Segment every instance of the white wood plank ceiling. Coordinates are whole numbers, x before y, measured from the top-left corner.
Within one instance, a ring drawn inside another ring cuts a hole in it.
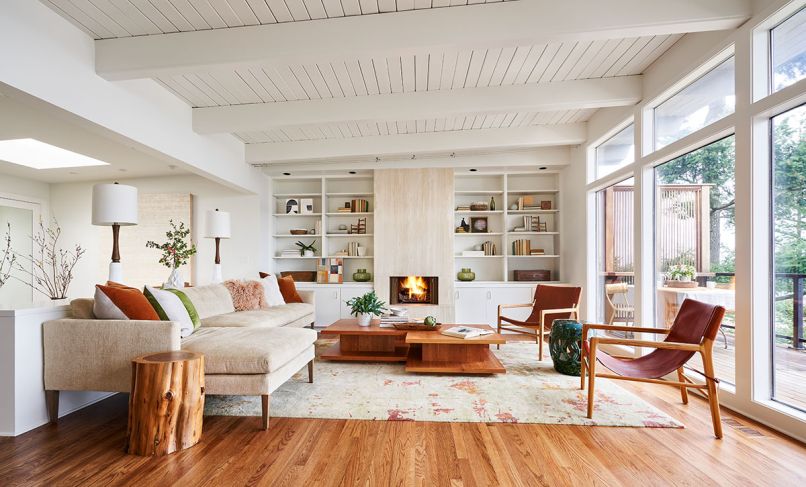
[[[247,144],[333,139],[386,135],[409,134],[500,128],[521,127],[535,125],[545,125],[568,124],[586,121],[597,109],[584,109],[553,112],[519,112],[484,114],[471,114],[444,118],[398,121],[357,122],[291,127],[262,132],[237,132],[233,134]]]
[[[394,12],[419,9],[461,6],[472,4],[493,3],[503,0],[41,0],[96,39],[103,39],[248,26]]]
[[[193,107],[203,107],[320,99],[467,88],[553,82],[567,80],[599,78],[639,74],[682,36],[668,35],[594,41],[566,42],[504,48],[430,52],[414,55],[377,58],[337,60],[327,63],[276,67],[264,66],[232,70],[221,70],[158,78],[159,82]]]

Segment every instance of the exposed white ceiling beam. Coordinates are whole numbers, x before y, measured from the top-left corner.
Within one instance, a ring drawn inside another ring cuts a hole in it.
[[[503,86],[391,94],[355,97],[197,108],[193,110],[193,128],[199,134],[264,131],[286,126],[333,123],[352,121],[428,119],[471,113],[530,111],[539,112],[632,105],[641,100],[641,76],[627,76],[615,78],[576,80],[540,84]]]
[[[480,168],[478,174],[482,174],[485,168],[494,168],[499,171],[508,171],[514,168],[535,169],[544,166],[550,170],[569,164],[571,159],[569,146],[553,146],[502,152],[500,151],[476,153],[460,153],[453,156],[446,154],[435,154],[419,156],[413,160],[408,157],[383,157],[379,162],[372,158],[363,159],[351,158],[321,160],[308,162],[276,163],[262,164],[264,172],[269,175],[278,176],[287,171],[295,175],[303,173],[333,173],[339,171],[355,171],[394,168],[419,168],[423,167],[440,168]]]
[[[499,149],[580,144],[586,140],[587,132],[585,123],[558,125],[545,125],[498,129],[464,130],[459,131],[377,136],[271,143],[246,144],[246,160],[250,163],[264,163],[274,161],[304,161],[319,159],[376,155],[429,153],[449,151]]]
[[[568,40],[588,40],[674,34],[735,28],[751,15],[750,0],[614,0],[602,1],[580,0],[521,0],[511,2],[416,10],[378,15],[365,15],[328,19],[100,40],[95,42],[96,72],[108,80],[156,77],[219,68],[234,68],[258,64],[289,64],[369,56],[402,55],[425,49],[489,48]]]

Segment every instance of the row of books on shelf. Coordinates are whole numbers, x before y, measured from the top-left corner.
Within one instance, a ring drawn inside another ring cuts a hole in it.
[[[538,200],[537,196],[523,196],[518,198],[517,203],[517,210],[548,210],[552,209],[552,204],[551,200]]]
[[[342,213],[360,213],[369,212],[369,204],[368,200],[362,199],[354,199],[349,202],[346,202],[344,206],[337,208],[337,212]]]
[[[512,242],[512,255],[524,256],[533,255],[545,255],[545,250],[541,248],[531,248],[531,241],[527,239],[520,239]]]

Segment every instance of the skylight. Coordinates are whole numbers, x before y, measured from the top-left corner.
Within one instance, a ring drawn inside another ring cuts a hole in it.
[[[30,138],[23,139],[0,140],[0,160],[36,169],[47,169],[81,167],[107,165],[108,163]]]

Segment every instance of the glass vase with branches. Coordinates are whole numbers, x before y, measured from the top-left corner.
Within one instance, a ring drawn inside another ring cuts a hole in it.
[[[30,281],[16,278],[36,291],[54,300],[65,299],[71,282],[74,278],[74,268],[85,252],[83,248],[77,244],[70,250],[66,250],[58,246],[62,230],[55,217],[47,228],[40,219],[38,232],[32,236],[33,249],[31,253],[27,255],[15,254],[17,258],[13,267],[20,272],[30,277]],[[30,264],[30,268],[22,263]]]

